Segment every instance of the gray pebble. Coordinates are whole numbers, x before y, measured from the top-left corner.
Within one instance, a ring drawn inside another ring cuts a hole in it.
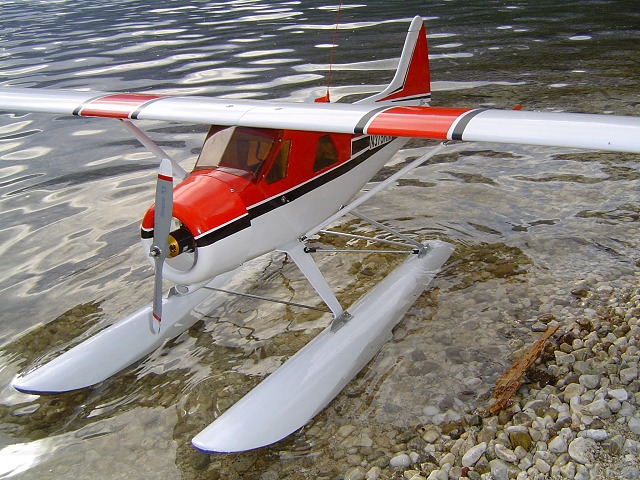
[[[370,468],[366,474],[366,480],[376,480],[380,477],[381,473],[381,468],[377,466],[373,466],[375,467]]]
[[[471,448],[464,454],[462,458],[462,463],[461,461],[463,467],[470,467],[474,465],[480,458],[485,452],[487,448],[487,442],[483,442]]]
[[[576,360],[574,355],[572,354],[565,353],[561,351],[556,350],[554,353],[556,359],[556,363],[558,366],[569,365],[573,364]]]
[[[494,448],[496,456],[501,460],[511,463],[514,463],[518,461],[517,455],[510,449],[498,443],[496,443]]]
[[[575,383],[570,383],[572,384],[567,385],[564,391],[564,400],[566,403],[570,403],[571,398],[582,395],[586,390],[586,389],[583,385]]]
[[[402,467],[405,468],[410,466],[411,465],[411,461],[409,455],[405,454],[398,454],[392,458],[390,462],[390,466],[394,468],[398,467]]]
[[[575,477],[576,471],[576,467],[574,463],[570,462],[560,468],[560,472],[561,472],[563,476],[569,479],[573,479]]]
[[[365,480],[365,473],[362,467],[357,466],[352,468],[348,470],[344,477],[344,480]]]
[[[638,378],[638,369],[636,368],[625,368],[620,370],[619,375],[621,383],[627,385]]]
[[[568,447],[568,443],[566,439],[562,435],[558,435],[551,440],[548,445],[550,451],[556,454],[561,454],[567,452]]]
[[[570,457],[577,462],[581,464],[593,463],[593,456],[592,449],[595,444],[593,440],[583,437],[579,437],[573,440],[572,440],[568,447],[568,452]]]
[[[508,467],[503,461],[498,459],[494,459],[489,462],[489,466],[491,470],[491,474],[495,480],[508,480]]]
[[[600,377],[597,375],[590,375],[584,374],[579,377],[579,383],[588,389],[596,389],[599,385],[600,381]]]
[[[541,473],[543,474],[547,474],[551,469],[550,465],[545,461],[541,459],[537,459],[534,465],[537,470]]]
[[[628,400],[628,393],[624,388],[620,388],[618,389],[610,390],[607,392],[608,396],[621,402],[624,402]]]
[[[583,436],[594,440],[600,442],[608,439],[608,433],[603,429],[589,429],[582,432],[580,432],[579,436]]]
[[[587,405],[585,409],[588,414],[592,416],[606,419],[611,417],[611,412],[608,404],[605,400],[601,399],[602,400],[596,400],[591,403]]]
[[[637,435],[640,435],[640,418],[636,417],[630,417],[628,423],[628,427],[631,432]]]

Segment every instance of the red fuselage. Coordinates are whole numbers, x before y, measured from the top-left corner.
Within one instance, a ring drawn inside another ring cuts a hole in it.
[[[360,189],[400,147],[389,149],[392,137],[371,137],[366,135],[334,134],[286,130],[211,127],[193,172],[174,189],[173,216],[177,221],[174,227],[188,232],[192,238],[184,244],[197,252],[190,263],[180,262],[180,268],[168,260],[167,278],[180,283],[191,284],[201,282],[241,264],[247,259],[277,248],[303,234],[336,211]],[[145,249],[153,236],[153,206],[142,221],[142,236]],[[207,254],[215,244],[217,248],[215,259]],[[232,248],[222,250],[222,244],[232,242]],[[376,155],[384,149],[384,155]]]

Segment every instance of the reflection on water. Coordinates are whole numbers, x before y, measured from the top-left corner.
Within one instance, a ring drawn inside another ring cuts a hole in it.
[[[453,146],[365,205],[365,214],[423,238],[439,238],[457,244],[456,254],[395,331],[394,338],[336,400],[305,429],[273,447],[235,456],[202,455],[188,444],[191,438],[321,330],[329,320],[322,313],[235,298],[148,358],[95,388],[63,395],[34,396],[17,393],[8,384],[15,373],[126,315],[152,298],[152,274],[137,243],[139,220],[152,200],[155,160],[114,121],[0,113],[0,255],[3,267],[0,294],[0,477],[40,478],[259,478],[264,472],[311,477],[343,475],[355,457],[370,465],[383,461],[395,445],[409,443],[433,416],[466,412],[483,405],[493,381],[505,366],[514,341],[531,340],[531,321],[543,313],[570,320],[578,305],[570,293],[576,280],[622,285],[631,282],[638,260],[638,156],[488,145]],[[207,2],[159,1],[151,9],[133,0],[104,3],[81,1],[44,2],[4,1],[0,21],[0,85],[220,95],[232,98],[307,100],[323,95],[336,13],[335,5],[320,1],[292,2],[237,1]],[[639,20],[632,1],[518,2],[447,2],[431,5],[415,0],[349,5],[342,9],[332,76],[332,98],[351,100],[379,90],[392,74],[410,18],[417,13],[427,18],[435,105],[510,107],[519,102],[527,108],[638,114],[637,71]],[[295,267],[276,253],[252,264],[239,280],[244,291],[309,304],[319,302]],[[328,255],[319,260],[342,301],[349,304],[395,264],[391,257]],[[143,128],[187,169],[192,165],[207,128],[148,121]],[[414,141],[384,169],[388,174],[424,152],[425,142]],[[366,226],[353,221],[349,228],[367,232]],[[353,427],[359,435],[341,436]]]

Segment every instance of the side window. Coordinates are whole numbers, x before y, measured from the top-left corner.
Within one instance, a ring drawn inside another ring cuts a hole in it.
[[[290,146],[291,140],[286,140],[281,147],[271,168],[266,176],[266,183],[269,184],[273,183],[286,177],[287,171]]]
[[[330,166],[338,161],[338,156],[337,151],[329,135],[325,135],[319,138],[314,165],[314,172],[316,172]]]
[[[258,169],[261,164],[267,157],[271,149],[272,141],[264,141],[261,139],[259,140],[250,140],[248,143],[248,149],[247,153],[246,162],[247,166],[255,173]]]

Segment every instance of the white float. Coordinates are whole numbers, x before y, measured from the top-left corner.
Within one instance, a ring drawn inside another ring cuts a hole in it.
[[[153,333],[150,328],[150,320],[152,313],[152,304],[147,305],[45,364],[14,378],[11,385],[18,390],[27,393],[53,393],[70,391],[88,387],[101,382],[141,359],[162,345],[165,341],[176,337],[193,325],[215,306],[210,304],[201,312],[195,309],[213,295],[212,291],[204,287],[186,295],[171,295],[163,299],[163,309],[165,313],[159,333]],[[218,288],[225,284],[237,271],[233,271],[215,278],[206,286],[214,288]],[[218,300],[223,303],[224,298]]]
[[[329,326],[273,373],[195,437],[192,442],[195,447],[205,452],[240,452],[266,446],[282,439],[302,427],[326,406],[369,361],[392,336],[392,330],[428,285],[455,249],[446,242],[432,241],[425,243],[428,249],[426,255],[412,255],[349,309],[351,317],[345,324]]]

